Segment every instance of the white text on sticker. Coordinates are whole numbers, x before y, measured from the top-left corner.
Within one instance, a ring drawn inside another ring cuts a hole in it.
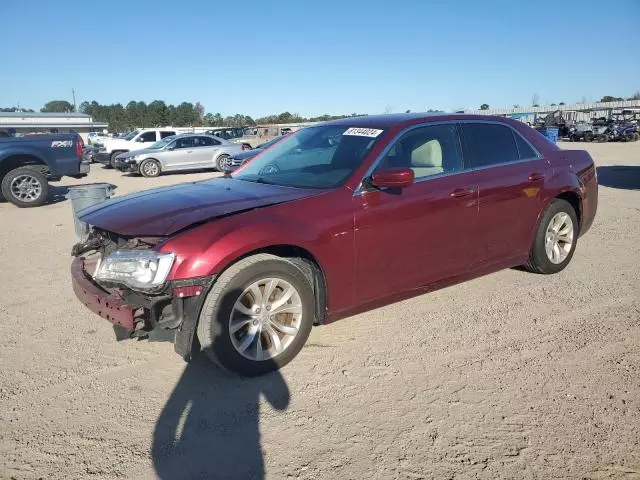
[[[363,128],[353,127],[346,130],[342,135],[361,136],[376,138],[384,130],[377,129]]]

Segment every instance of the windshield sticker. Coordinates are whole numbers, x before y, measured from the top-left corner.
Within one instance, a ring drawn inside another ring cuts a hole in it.
[[[377,129],[363,128],[353,127],[346,130],[342,135],[361,136],[370,137],[374,138],[380,135],[384,130]]]
[[[51,146],[53,148],[63,148],[72,147],[73,145],[73,141],[71,140],[67,140],[65,141],[52,141]]]

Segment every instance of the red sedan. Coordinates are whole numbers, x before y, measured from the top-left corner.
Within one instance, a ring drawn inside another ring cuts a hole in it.
[[[176,351],[187,360],[200,347],[216,364],[243,375],[259,375],[289,363],[302,348],[313,326],[504,268],[520,265],[535,273],[550,274],[566,268],[574,253],[578,238],[590,228],[596,212],[598,191],[595,166],[587,152],[562,150],[527,125],[508,119],[488,116],[407,114],[350,118],[320,124],[296,132],[261,153],[230,176],[151,190],[111,200],[83,211],[80,219],[91,226],[90,235],[73,247],[72,283],[77,296],[89,309],[113,323],[120,337],[148,337],[162,331],[173,335]]]

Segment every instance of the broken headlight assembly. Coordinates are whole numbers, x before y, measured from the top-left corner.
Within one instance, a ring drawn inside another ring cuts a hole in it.
[[[161,253],[151,250],[118,250],[103,257],[99,262],[94,275],[95,281],[123,284],[135,290],[153,290],[163,285],[170,271],[175,259],[175,253]]]

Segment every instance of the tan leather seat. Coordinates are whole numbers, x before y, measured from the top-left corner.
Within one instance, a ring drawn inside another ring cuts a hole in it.
[[[442,149],[439,142],[435,139],[429,141],[412,151],[411,156],[411,168],[414,172],[415,177],[418,178],[443,173]]]

